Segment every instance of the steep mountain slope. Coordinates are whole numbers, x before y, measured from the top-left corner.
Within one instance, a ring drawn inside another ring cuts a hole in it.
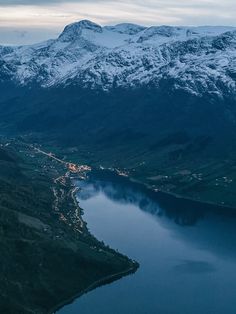
[[[131,24],[103,27],[88,21],[82,21],[67,26],[58,39],[30,46],[0,48],[0,123],[1,131],[7,133],[31,135],[31,139],[55,146],[61,151],[78,151],[73,157],[84,159],[92,164],[113,167],[127,168],[132,176],[148,184],[153,188],[201,200],[236,206],[236,199],[234,195],[236,172],[234,163],[236,152],[236,29],[227,27],[173,27],[165,26],[148,28]]]

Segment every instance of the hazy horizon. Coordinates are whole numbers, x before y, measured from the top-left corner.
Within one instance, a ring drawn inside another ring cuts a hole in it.
[[[232,0],[227,0],[223,3],[218,0],[182,0],[180,4],[178,0],[160,0],[156,1],[152,0],[141,1],[127,0],[128,1],[120,0],[116,1],[110,0],[72,0],[68,1],[62,0],[37,0],[33,1],[27,0],[0,0],[0,44],[29,44],[51,38],[55,38],[63,29],[65,25],[81,20],[86,19],[90,20],[104,26],[121,23],[133,23],[147,26],[158,25],[187,26],[236,26],[234,14],[236,7],[236,2]]]

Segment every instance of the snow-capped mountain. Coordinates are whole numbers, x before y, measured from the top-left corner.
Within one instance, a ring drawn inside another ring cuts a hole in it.
[[[173,27],[167,26],[147,27],[131,24],[124,24],[102,27],[92,22],[86,20],[68,25],[57,39],[30,46],[10,47],[0,46],[0,81],[10,80],[19,85],[37,84],[45,88],[61,85],[76,84],[86,87],[108,90],[117,87],[137,87],[149,85],[158,87],[163,80],[168,80],[174,89],[183,89],[193,94],[201,94],[206,92],[221,96],[226,93],[234,94],[236,90],[236,28],[230,27]]]

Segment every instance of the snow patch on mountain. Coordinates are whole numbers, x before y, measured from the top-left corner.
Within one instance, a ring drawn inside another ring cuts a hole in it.
[[[86,87],[108,90],[117,87],[136,87],[148,85],[158,87],[163,80],[171,82],[173,88],[186,90],[191,93],[198,94],[208,93],[217,95],[221,97],[226,93],[235,94],[236,84],[236,28],[230,27],[181,27],[161,26],[145,27],[129,23],[103,27],[90,21],[85,20],[66,26],[59,38],[34,45],[15,47],[0,47],[0,80],[10,79],[17,84],[25,85],[34,83],[46,88],[53,86],[75,84]]]

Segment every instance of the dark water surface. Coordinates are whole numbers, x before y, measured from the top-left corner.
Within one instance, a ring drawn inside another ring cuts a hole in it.
[[[85,182],[78,181],[78,186],[82,187],[82,191],[78,195],[81,207],[85,210],[83,218],[88,224],[89,229],[98,239],[141,263],[140,267],[135,274],[123,278],[109,285],[104,286],[90,292],[58,311],[59,314],[218,314],[236,314],[236,215],[235,211],[173,198],[155,193],[149,192],[138,185],[129,183],[124,179],[105,174],[99,180],[95,175]]]

